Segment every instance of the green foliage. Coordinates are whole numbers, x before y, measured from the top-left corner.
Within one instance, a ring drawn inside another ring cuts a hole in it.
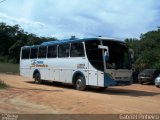
[[[37,36],[33,34],[29,34],[22,29],[21,28],[19,25],[10,26],[5,24],[6,23],[0,23],[0,62],[7,62],[18,63],[19,61],[20,50],[22,46],[33,45],[37,45],[43,42],[47,41],[56,40],[56,38],[52,38],[38,37]]]
[[[4,63],[7,62],[8,62],[8,56],[0,56],[0,62]]]
[[[125,40],[130,47],[135,51],[135,60],[134,64],[135,68],[140,70],[142,69],[149,68],[153,68],[160,69],[160,28],[156,29],[158,30],[151,31],[144,34],[142,34],[141,33],[140,40],[130,38]]]
[[[0,63],[0,73],[6,73],[19,74],[19,64],[5,63]],[[10,60],[9,62],[11,62]]]
[[[0,89],[4,89],[7,88],[6,82],[5,84],[1,79],[0,81]]]
[[[155,63],[152,67],[156,69],[160,69],[160,61],[159,63]]]

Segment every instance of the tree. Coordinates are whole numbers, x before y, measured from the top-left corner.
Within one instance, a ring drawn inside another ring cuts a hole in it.
[[[128,45],[133,49],[134,49],[135,53],[135,59],[134,66],[136,66],[136,68],[142,70],[140,69],[149,68],[153,68],[160,69],[160,30],[159,28],[156,30],[150,31],[144,34],[141,34],[140,39],[141,40],[131,39],[133,38],[127,39],[125,40]]]
[[[47,41],[56,40],[56,38],[51,38],[39,37],[34,34],[29,34],[22,29],[19,25],[15,25],[13,26],[7,25],[4,23],[0,23],[0,60],[5,61],[11,61],[15,63],[18,63],[19,61],[20,50],[22,46],[35,45],[41,44],[43,42]],[[1,60],[4,58],[6,60]]]

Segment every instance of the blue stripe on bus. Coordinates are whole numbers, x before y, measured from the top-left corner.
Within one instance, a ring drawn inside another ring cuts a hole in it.
[[[132,83],[132,81],[130,80],[115,80],[111,78],[108,74],[104,74],[104,87],[113,86],[122,86],[131,85]]]
[[[108,74],[104,74],[104,85],[105,87],[110,86],[115,86],[116,84],[116,83]]]

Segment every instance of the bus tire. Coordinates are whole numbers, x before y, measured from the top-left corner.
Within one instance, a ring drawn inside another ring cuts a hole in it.
[[[139,80],[139,84],[143,85],[143,81]]]
[[[160,85],[156,85],[157,88],[160,88]]]
[[[40,73],[38,72],[36,73],[35,73],[34,77],[35,83],[41,84],[42,82],[41,78],[40,77]]]
[[[86,90],[86,85],[85,78],[82,76],[78,75],[76,78],[75,84],[75,88],[78,90],[82,91]]]
[[[104,91],[108,88],[106,87],[100,87],[98,88],[102,91]]]
[[[143,82],[142,81],[138,82],[142,85],[143,85]]]

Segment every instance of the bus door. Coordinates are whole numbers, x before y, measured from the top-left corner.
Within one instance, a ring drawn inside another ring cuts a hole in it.
[[[89,81],[89,85],[97,86],[98,84],[98,77],[97,79],[98,75],[97,71],[93,69],[89,69],[88,73]],[[92,68],[92,66],[89,66],[89,68]]]

